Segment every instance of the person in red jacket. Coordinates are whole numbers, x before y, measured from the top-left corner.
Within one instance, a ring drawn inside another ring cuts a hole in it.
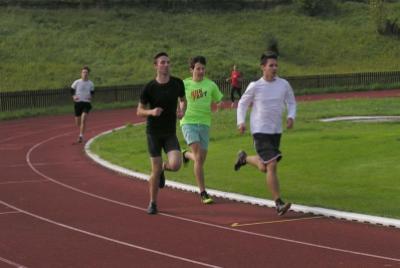
[[[241,97],[241,88],[242,76],[240,72],[240,71],[237,70],[237,65],[235,64],[234,63],[230,78],[227,78],[226,80],[227,82],[231,82],[231,90],[230,94],[231,100],[232,101],[231,108],[233,108],[235,104],[235,91],[239,97],[238,99],[242,98]]]

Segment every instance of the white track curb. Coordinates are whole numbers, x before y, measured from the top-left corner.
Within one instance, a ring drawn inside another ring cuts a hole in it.
[[[395,122],[400,121],[400,116],[345,116],[341,117],[326,118],[319,120],[322,122],[328,122],[345,121],[364,122]]]
[[[311,207],[293,204],[290,209],[293,211],[303,213],[307,213],[351,221],[355,221],[363,223],[367,223],[399,228],[400,228],[400,220],[395,219],[368,215],[334,210],[316,207]],[[143,180],[149,180],[149,175],[133,171],[113,164],[101,158],[90,151],[90,144],[96,139],[102,136],[121,129],[125,128],[125,126],[117,128],[102,133],[94,137],[87,142],[85,146],[85,152],[91,159],[102,166],[127,176]],[[207,191],[210,195],[227,199],[240,202],[249,203],[255,205],[271,207],[275,207],[274,201],[270,200],[253,197],[240,194],[225,192],[217,190],[209,189]],[[194,186],[168,180],[167,180],[165,185],[172,188],[192,192],[198,192],[198,188]]]

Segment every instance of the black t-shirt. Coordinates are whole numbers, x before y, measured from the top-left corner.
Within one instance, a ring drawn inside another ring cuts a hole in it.
[[[178,97],[185,97],[185,92],[184,85],[181,79],[174,77],[170,77],[170,79],[166,84],[161,84],[154,80],[150,81],[144,88],[140,97],[140,102],[145,105],[149,105],[150,110],[160,106],[163,110],[159,117],[149,116],[147,118],[147,127],[146,132],[149,134],[176,134],[176,120],[177,118],[176,113]]]

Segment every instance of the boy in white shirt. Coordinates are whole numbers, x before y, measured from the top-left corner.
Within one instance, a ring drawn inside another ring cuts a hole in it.
[[[86,128],[86,124],[87,116],[92,108],[91,103],[91,99],[94,94],[94,86],[93,82],[88,79],[89,74],[90,70],[88,66],[84,66],[81,71],[81,79],[75,80],[71,86],[71,92],[72,98],[74,102],[75,122],[79,129],[79,134],[77,142],[82,144],[83,140],[83,136]]]
[[[234,166],[235,171],[247,163],[257,168],[263,173],[267,173],[266,177],[266,181],[276,205],[278,215],[284,215],[289,209],[292,203],[284,203],[280,197],[279,181],[277,175],[277,166],[278,162],[282,157],[279,149],[282,130],[282,121],[283,111],[286,106],[288,112],[286,124],[288,129],[293,128],[296,111],[296,103],[292,88],[287,81],[277,76],[277,71],[278,67],[277,60],[278,56],[274,53],[270,52],[262,55],[260,61],[263,76],[258,80],[249,84],[245,92],[242,96],[238,104],[237,113],[237,125],[239,131],[242,135],[245,131],[246,112],[250,104],[252,104],[252,109],[250,117],[250,129],[252,134],[257,155],[249,156],[243,151],[239,151],[237,160]]]

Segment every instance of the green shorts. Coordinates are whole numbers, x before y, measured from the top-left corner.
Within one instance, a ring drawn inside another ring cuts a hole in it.
[[[183,125],[182,126],[182,130],[184,138],[187,144],[190,145],[194,143],[200,143],[201,148],[205,150],[209,149],[208,148],[209,138],[209,126],[202,124],[185,124]]]

